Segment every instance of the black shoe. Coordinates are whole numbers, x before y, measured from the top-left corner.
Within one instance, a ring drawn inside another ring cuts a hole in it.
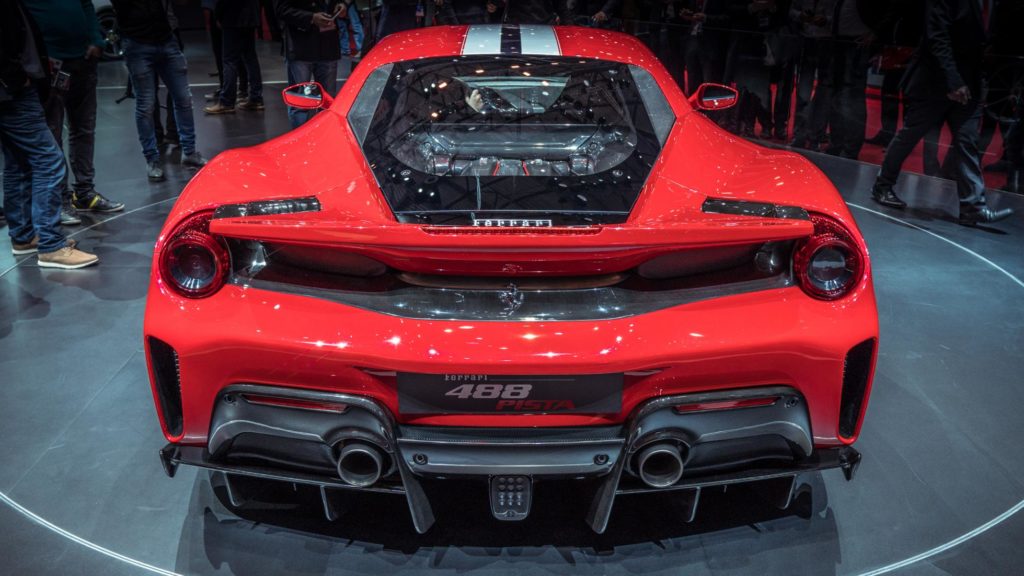
[[[149,181],[156,182],[164,181],[166,179],[164,170],[161,161],[151,161],[147,163],[147,176]]]
[[[65,199],[62,203],[60,214],[60,224],[64,226],[73,226],[80,225],[82,222],[72,200]]]
[[[801,137],[797,137],[789,142],[788,146],[796,148],[811,150],[810,143],[808,139]]]
[[[0,212],[0,228],[4,227],[7,225],[7,221],[5,216],[3,212],[1,210]]]
[[[76,210],[88,212],[107,213],[117,212],[124,209],[124,203],[110,201],[97,192],[93,191],[82,195],[74,194],[72,204]]]
[[[999,210],[994,210],[986,206],[971,212],[961,213],[958,219],[958,223],[965,226],[974,226],[985,223],[993,223],[1004,219],[1014,214],[1013,208],[1006,208]]]
[[[883,147],[887,146],[891,143],[892,137],[886,134],[880,132],[871,138],[866,140],[865,139],[865,143],[876,145]]]
[[[901,209],[905,208],[907,204],[899,198],[891,187],[876,186],[872,189],[872,197],[874,201],[885,206]]]
[[[193,152],[182,156],[181,163],[184,166],[195,168],[201,168],[206,165],[207,161],[197,150]]]

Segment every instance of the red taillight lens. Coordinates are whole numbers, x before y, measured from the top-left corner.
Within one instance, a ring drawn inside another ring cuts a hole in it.
[[[727,400],[704,402],[680,405],[673,407],[677,413],[686,413],[705,412],[736,409],[759,407],[769,406],[773,405],[779,400],[779,396],[767,396],[769,397],[738,399],[736,400]]]
[[[834,300],[845,296],[860,280],[864,272],[864,257],[850,233],[839,223],[822,215],[812,214],[811,218],[815,229],[813,236],[804,243],[794,254],[794,273],[803,290],[813,297],[825,300]]]
[[[230,262],[228,253],[221,241],[209,233],[211,213],[201,213],[189,217],[176,228],[162,250],[160,260],[161,276],[170,288],[180,295],[190,298],[202,298],[212,295],[224,285],[228,275]]]

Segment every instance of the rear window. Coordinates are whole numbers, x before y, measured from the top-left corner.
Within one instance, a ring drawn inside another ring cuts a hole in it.
[[[666,118],[667,103],[648,73],[638,67],[613,62],[556,57],[469,56],[398,63],[375,71],[362,89],[348,117],[390,206],[401,221],[441,224],[472,224],[484,219],[503,218],[542,219],[553,224],[584,224],[625,220],[656,159],[673,118]],[[656,131],[649,107],[662,124]]]

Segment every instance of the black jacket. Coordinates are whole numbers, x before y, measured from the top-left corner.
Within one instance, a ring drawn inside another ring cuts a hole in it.
[[[338,0],[274,0],[274,9],[283,29],[286,59],[296,61],[326,61],[339,60],[341,56],[339,33],[337,29],[322,32],[312,22],[313,15],[318,12],[334,13]]]
[[[921,43],[906,72],[903,89],[908,97],[925,99],[946,98],[946,94],[966,85],[976,98],[981,92],[982,68],[986,43],[986,33],[983,26],[981,11],[978,0],[928,0],[925,8],[924,32]]]
[[[498,6],[499,13],[503,13],[505,22],[516,24],[554,24],[557,16],[564,23],[571,23],[573,19],[573,11],[568,0],[506,0],[493,2]]]
[[[48,60],[42,34],[28,13],[22,9],[17,0],[0,0],[0,103],[10,99],[24,88],[29,78],[22,64],[22,60],[26,46],[27,33],[31,32],[41,68],[44,77],[35,82],[37,88],[41,90],[41,96],[45,98],[45,92],[49,85],[48,79],[49,71]]]
[[[110,0],[117,14],[118,27],[120,35],[135,41],[150,44],[161,44],[170,40],[177,26],[177,21],[175,17],[169,0]]]
[[[1002,0],[996,3],[990,22],[990,34],[993,56],[1024,56],[1024,40],[1020,37],[1024,29],[1024,2],[1017,0]]]
[[[261,24],[259,5],[259,0],[217,0],[214,9],[214,15],[221,27],[230,28],[258,28]]]

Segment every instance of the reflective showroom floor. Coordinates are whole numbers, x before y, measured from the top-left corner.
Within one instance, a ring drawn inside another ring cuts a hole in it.
[[[335,524],[322,520],[315,502],[299,509],[259,510],[240,518],[228,513],[211,494],[209,475],[183,468],[173,480],[165,477],[156,454],[164,442],[155,420],[141,345],[141,327],[153,240],[189,174],[175,166],[177,149],[169,153],[169,181],[150,185],[136,138],[131,101],[114,103],[123,92],[124,70],[119,62],[102,66],[97,155],[98,190],[128,205],[124,214],[88,220],[71,231],[84,247],[101,255],[101,266],[81,271],[41,270],[33,258],[13,259],[5,231],[0,240],[0,574],[114,575],[119,574],[409,574],[429,571],[448,574],[561,573],[644,574],[1002,574],[1019,572],[1024,554],[1024,445],[1019,440],[1024,402],[1024,197],[992,193],[992,205],[1017,207],[1017,219],[990,228],[966,229],[951,222],[957,206],[952,183],[907,174],[900,189],[914,208],[899,213],[873,205],[868,192],[876,167],[820,156],[813,157],[846,197],[872,249],[882,327],[881,350],[874,392],[859,446],[865,457],[855,481],[847,484],[837,470],[823,473],[813,498],[828,498],[824,515],[802,514],[809,502],[780,513],[741,488],[705,496],[694,524],[683,523],[667,497],[620,498],[606,534],[590,533],[575,494],[539,490],[532,516],[524,523],[506,524],[490,519],[484,489],[469,483],[443,501],[435,527],[422,537],[413,533],[404,499],[377,495],[360,500]],[[200,148],[209,157],[226,148],[255,144],[288,129],[278,94],[284,79],[280,58],[269,47],[263,54],[267,80],[267,111],[222,117],[197,116]],[[189,52],[197,108],[210,85],[211,64],[196,42]]]

